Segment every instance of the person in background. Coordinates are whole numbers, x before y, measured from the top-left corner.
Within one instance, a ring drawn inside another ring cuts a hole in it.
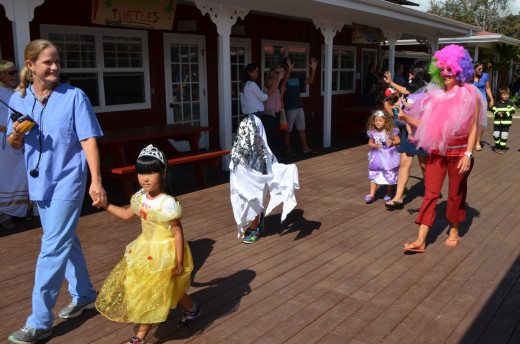
[[[372,62],[368,64],[368,71],[365,80],[365,86],[364,91],[365,93],[370,92],[371,89],[375,84],[377,88],[378,80],[378,76],[379,72],[377,71],[378,67],[375,63]]]
[[[500,154],[504,154],[506,150],[506,145],[508,140],[508,136],[509,128],[512,124],[512,116],[515,112],[515,107],[513,102],[509,101],[510,92],[508,88],[500,88],[499,91],[500,101],[492,107],[492,111],[494,115],[494,128],[493,135],[495,142],[495,151]]]
[[[274,151],[276,146],[276,135],[278,132],[280,121],[280,113],[282,105],[280,89],[276,87],[275,92],[269,94],[267,99],[264,103],[264,111],[261,117],[265,129],[269,147]],[[279,77],[281,73],[283,73],[280,66],[276,65],[271,67],[269,72],[266,77],[265,84],[265,88],[268,92],[272,88],[274,83],[277,86],[279,85]]]
[[[17,69],[13,62],[9,60],[2,59],[0,62],[0,99],[3,103],[0,102],[0,133],[2,144],[0,148],[0,178],[2,181],[0,184],[0,225],[5,229],[14,229],[16,225],[12,219],[12,216],[21,217],[27,216],[30,204],[23,150],[17,150],[8,145],[6,139],[6,128],[8,121],[8,116],[9,108],[4,104],[9,104],[10,98],[14,92],[12,87],[16,87],[18,83],[18,74]]]
[[[483,64],[477,61],[473,64],[475,73],[473,80],[473,85],[475,85],[483,95],[486,98],[486,94],[489,99],[489,103],[488,108],[492,108],[494,105],[494,101],[490,85],[490,78],[488,74],[483,72]],[[478,133],[475,146],[475,151],[482,151],[481,139],[483,135],[483,127],[482,130]]]
[[[400,165],[397,183],[396,192],[393,198],[384,204],[389,209],[401,209],[404,207],[403,198],[404,193],[410,174],[410,168],[416,155],[424,178],[426,159],[427,154],[423,149],[418,149],[409,136],[409,131],[405,126],[402,121],[394,120],[394,123],[401,128],[401,141],[399,146],[400,158]],[[404,95],[407,95],[405,112],[414,106],[415,99],[424,95],[420,90],[427,84],[426,80],[431,80],[422,65],[418,64],[409,75],[409,81],[405,87],[399,86],[393,82],[389,70],[385,74],[385,81],[391,86],[395,88]]]
[[[88,98],[82,90],[65,84],[59,84],[60,60],[57,49],[50,41],[39,39],[29,43],[24,51],[25,65],[21,73],[21,82],[12,96],[8,105],[24,114],[30,116],[35,123],[33,127],[27,126],[29,121],[8,121],[8,142],[13,149],[24,150],[30,199],[37,204],[43,231],[41,247],[36,266],[34,286],[32,296],[32,312],[23,327],[7,337],[13,343],[33,343],[51,336],[54,317],[53,310],[65,277],[68,282],[68,289],[73,301],[58,313],[60,318],[69,319],[81,315],[84,310],[93,308],[97,293],[93,288],[79,239],[76,232],[87,184],[87,169],[90,170],[91,182],[89,191],[94,207],[100,207],[106,203],[106,193],[101,183],[100,162],[96,138],[103,134]]]
[[[283,101],[288,125],[288,129],[285,133],[285,147],[287,155],[294,155],[291,150],[290,145],[290,138],[293,127],[298,131],[304,154],[317,154],[317,152],[308,146],[305,131],[305,116],[302,101],[300,95],[300,85],[305,84],[311,84],[314,82],[316,69],[318,62],[317,58],[311,58],[311,74],[309,78],[305,78],[298,75],[292,71],[294,65],[289,57],[285,57],[283,61],[283,65],[285,69],[285,76],[281,84],[281,87],[286,89],[283,95]]]
[[[395,74],[394,79],[393,81],[398,85],[403,87],[406,85],[406,81],[404,75],[403,77],[404,69],[403,64],[401,63],[396,63],[395,66]]]

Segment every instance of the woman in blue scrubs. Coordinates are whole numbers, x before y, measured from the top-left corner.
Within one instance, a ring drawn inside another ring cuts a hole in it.
[[[28,318],[24,327],[9,336],[9,340],[15,343],[32,343],[50,336],[53,322],[53,309],[64,277],[68,280],[72,302],[58,314],[66,319],[80,315],[84,309],[93,308],[97,293],[92,287],[85,260],[76,230],[86,188],[87,168],[92,177],[89,193],[93,200],[93,206],[99,207],[106,202],[106,194],[101,182],[99,153],[96,138],[102,136],[102,132],[88,98],[82,91],[67,84],[59,84],[60,61],[57,49],[47,40],[36,40],[29,43],[25,50],[25,66],[21,73],[21,83],[10,100],[10,106],[33,119],[35,124],[32,128],[26,127],[27,122],[8,121],[8,142],[15,149],[24,149],[30,197],[37,204],[43,229],[41,248],[36,267],[34,287],[32,297],[32,313]]]

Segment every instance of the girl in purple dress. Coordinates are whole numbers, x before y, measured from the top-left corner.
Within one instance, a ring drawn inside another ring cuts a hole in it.
[[[368,146],[370,147],[370,151],[368,155],[369,164],[370,194],[365,197],[365,201],[368,205],[374,201],[377,185],[387,185],[387,191],[384,200],[387,201],[391,199],[392,191],[392,185],[396,184],[400,161],[399,153],[396,146],[400,143],[399,130],[394,125],[391,117],[386,111],[377,110],[370,117],[367,124],[367,134],[369,138]]]

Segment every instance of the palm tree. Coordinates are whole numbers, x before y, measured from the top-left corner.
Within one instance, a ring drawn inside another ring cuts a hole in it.
[[[509,82],[508,77],[508,73],[510,65],[512,59],[519,56],[520,48],[516,46],[509,45],[505,43],[497,43],[495,46],[495,52],[496,52],[494,61],[491,61],[491,69],[495,72],[497,72],[498,78],[497,83],[497,87],[507,87]]]

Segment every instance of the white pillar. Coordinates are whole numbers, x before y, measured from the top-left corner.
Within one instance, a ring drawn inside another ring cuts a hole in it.
[[[5,10],[6,16],[12,23],[14,48],[15,57],[14,55],[15,62],[19,70],[25,65],[24,56],[24,52],[25,48],[30,41],[30,37],[29,22],[33,20],[34,16],[34,9],[44,3],[44,0],[0,0],[0,4],[2,4]]]
[[[493,92],[498,93],[498,80],[499,72],[495,70],[492,75],[493,75],[492,85],[491,88],[491,92],[493,96],[494,99],[495,97]],[[499,55],[496,51],[494,54],[494,61],[498,61],[499,59]]]
[[[401,37],[401,33],[386,31],[384,34],[388,42],[389,46],[389,70],[392,75],[392,79],[395,75],[395,47],[397,40]]]
[[[429,46],[430,45],[431,53],[432,59],[434,54],[439,48],[439,43],[438,38],[435,34],[434,36],[428,36],[427,38]]]
[[[343,28],[343,24],[339,23],[335,23],[327,21],[313,19],[316,28],[320,29],[325,41],[325,61],[323,61],[325,69],[324,88],[324,100],[323,123],[323,147],[331,147],[331,114],[332,92],[332,72],[333,50],[333,39],[337,32],[338,32]]]
[[[218,36],[218,83],[219,105],[219,127],[220,147],[224,150],[230,150],[232,145],[232,124],[231,117],[232,111],[231,92],[230,41],[231,27],[235,24],[238,17],[244,18],[248,11],[247,9],[232,7],[224,5],[195,1],[197,8],[201,11],[203,15],[208,14],[212,21],[216,24]],[[229,155],[222,158],[222,166],[224,170],[228,170],[230,158]]]
[[[477,45],[475,45],[474,55],[473,59],[475,63],[476,62],[479,60],[479,48],[478,43]]]

